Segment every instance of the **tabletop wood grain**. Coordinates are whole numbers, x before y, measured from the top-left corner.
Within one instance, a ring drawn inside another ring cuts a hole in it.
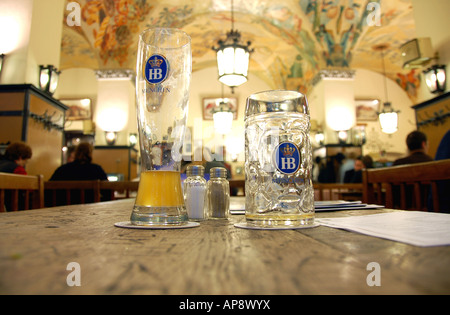
[[[134,199],[88,204],[0,214],[0,294],[84,294],[247,295],[349,294],[450,294],[450,246],[423,248],[323,226],[311,229],[266,231],[235,228],[234,223],[244,220],[243,215],[232,215],[229,220],[209,220],[201,223],[199,227],[173,230],[139,230],[114,227],[114,223],[129,220]],[[81,286],[69,286],[66,280],[72,269],[66,270],[70,262],[77,262],[80,267]],[[387,210],[355,210],[317,213],[317,217],[347,216],[374,213]],[[380,286],[369,286],[366,279],[372,270],[367,270],[367,265],[374,261],[380,265]]]

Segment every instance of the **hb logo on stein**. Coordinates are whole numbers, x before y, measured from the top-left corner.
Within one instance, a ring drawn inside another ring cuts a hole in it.
[[[147,82],[151,84],[157,84],[161,83],[166,80],[169,72],[169,64],[166,58],[161,55],[155,54],[150,57],[146,62],[144,72],[144,76]]]
[[[290,175],[296,173],[300,166],[300,152],[298,148],[295,144],[288,142],[284,142],[279,144],[274,151],[273,161],[275,162],[275,166],[281,173]]]

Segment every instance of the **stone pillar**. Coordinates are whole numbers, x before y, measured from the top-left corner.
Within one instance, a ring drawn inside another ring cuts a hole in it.
[[[100,70],[96,71],[98,82],[98,92],[97,103],[95,112],[96,132],[96,137],[95,141],[96,145],[106,145],[105,135],[105,131],[113,131],[119,134],[115,145],[129,145],[128,141],[129,133],[137,133],[137,122],[135,104],[135,96],[134,73],[132,70],[121,70]]]
[[[311,116],[314,117],[324,130],[326,144],[338,143],[337,131],[350,129],[355,126],[356,118],[355,101],[353,80],[355,72],[351,70],[321,70],[314,80],[314,89],[313,96],[314,102],[310,103],[311,111]]]

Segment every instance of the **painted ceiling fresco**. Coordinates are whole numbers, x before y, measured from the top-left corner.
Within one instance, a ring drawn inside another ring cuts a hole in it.
[[[410,96],[414,97],[419,78],[417,71],[403,70],[399,47],[405,42],[415,37],[415,29],[411,0],[234,0],[234,29],[241,32],[243,42],[251,41],[252,54],[249,71],[266,81],[271,87],[293,89],[307,92],[319,70],[330,69],[366,69],[382,73],[381,53],[374,48],[386,44],[385,60],[388,76],[399,83]],[[64,25],[60,69],[82,67],[96,69],[114,69],[118,68],[135,69],[137,39],[140,32],[148,27],[166,27],[179,28],[190,34],[192,41],[193,71],[216,66],[215,53],[211,48],[217,44],[218,39],[224,39],[231,28],[231,0],[77,0],[81,9],[81,26],[68,26],[64,17]]]

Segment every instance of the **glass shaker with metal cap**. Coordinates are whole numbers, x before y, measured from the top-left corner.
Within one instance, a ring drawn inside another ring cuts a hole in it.
[[[215,167],[210,169],[210,179],[207,186],[208,213],[209,218],[218,219],[226,219],[228,218],[230,199],[230,190],[229,183],[227,179],[227,170],[222,167]]]
[[[189,220],[198,221],[203,220],[207,218],[207,214],[205,201],[206,197],[206,189],[207,183],[204,177],[204,167],[200,165],[188,165],[186,172],[187,177],[184,183],[184,194],[185,204]]]

